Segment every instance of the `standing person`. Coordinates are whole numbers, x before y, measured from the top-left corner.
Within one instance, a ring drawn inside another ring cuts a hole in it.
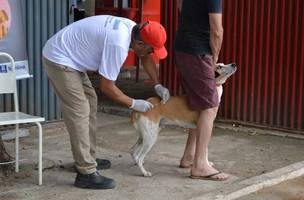
[[[97,96],[87,75],[86,71],[97,71],[100,76],[100,88],[102,92],[114,100],[132,109],[140,112],[144,112],[152,108],[152,104],[144,100],[134,99],[126,95],[115,85],[115,81],[126,58],[129,50],[134,51],[140,58],[144,68],[155,84],[155,92],[166,102],[170,96],[168,89],[159,84],[156,66],[150,54],[160,59],[167,57],[167,52],[164,46],[166,39],[166,30],[157,22],[149,21],[143,24],[137,24],[129,19],[105,15],[100,15],[86,18],[82,20],[75,22],[62,29],[48,40],[43,49],[43,61],[45,70],[59,100],[62,113],[70,138],[73,156],[77,170],[77,176],[74,183],[75,187],[97,189],[107,189],[114,188],[116,184],[114,180],[100,175],[97,170],[102,169],[109,168],[111,164],[109,160],[96,159],[96,126]]]
[[[218,58],[223,38],[222,17],[222,0],[180,0],[181,19],[175,40],[175,58],[177,67],[181,75],[181,82],[188,99],[190,108],[194,110],[198,110],[200,113],[196,129],[190,129],[185,149],[184,154],[181,160],[180,167],[185,168],[191,167],[191,178],[215,180],[221,181],[227,179],[228,175],[219,171],[214,168],[212,163],[208,159],[208,147],[212,132],[214,120],[216,116],[219,102],[216,87],[214,72]]]

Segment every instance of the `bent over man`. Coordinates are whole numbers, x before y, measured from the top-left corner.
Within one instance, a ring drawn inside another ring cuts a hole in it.
[[[127,57],[129,49],[133,51],[140,57],[144,68],[155,84],[155,92],[166,102],[170,96],[168,89],[159,84],[156,66],[150,54],[160,59],[167,57],[167,52],[164,46],[166,39],[166,30],[157,22],[149,21],[143,24],[137,24],[129,19],[105,15],[100,15],[86,18],[82,20],[75,22],[62,29],[48,40],[43,49],[43,61],[45,70],[59,100],[62,113],[69,134],[73,156],[77,170],[77,176],[74,183],[75,187],[98,189],[109,189],[115,187],[115,180],[100,175],[97,170],[109,168],[111,164],[110,161],[96,158],[96,126],[97,96],[86,73],[88,71],[97,71],[100,76],[100,87],[102,92],[114,100],[137,111],[144,112],[152,108],[152,104],[144,100],[137,99],[133,99],[123,93],[120,89],[116,87],[115,82],[122,66]]]

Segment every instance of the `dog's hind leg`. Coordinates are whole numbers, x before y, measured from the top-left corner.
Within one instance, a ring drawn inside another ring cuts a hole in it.
[[[142,147],[143,140],[142,139],[141,135],[140,133],[137,141],[131,149],[131,155],[135,163],[137,163],[137,161],[139,157],[139,153]]]
[[[159,130],[159,124],[149,120],[148,118],[144,117],[140,117],[138,121],[138,131],[142,139],[141,143],[138,144],[140,145],[136,145],[134,149],[135,160],[137,164],[144,176],[152,176],[151,172],[146,171],[144,167],[143,168],[144,159],[147,153],[150,151],[152,147],[155,143],[156,142]]]
[[[138,124],[141,122],[139,121],[140,115],[135,113],[134,115],[134,113],[130,116],[132,116],[132,121],[133,125],[136,130],[137,135],[138,133],[138,138],[136,143],[135,143],[131,149],[131,156],[136,164],[137,164],[137,159],[138,161],[139,154],[142,144],[142,136],[141,131],[143,131],[139,128]]]
[[[142,148],[141,149],[138,160],[137,164],[139,167],[141,171],[145,177],[149,177],[152,176],[152,173],[145,170],[144,166],[143,168],[144,160],[144,159],[147,154],[151,149],[156,142],[157,140],[158,131],[153,131],[151,130],[149,137],[147,137],[143,138]],[[152,133],[153,132],[155,133]]]
[[[139,135],[139,137],[132,149],[131,155],[134,160],[140,169],[143,175],[146,176],[152,176],[152,174],[144,169],[143,165],[146,154],[150,151],[152,147],[155,143],[156,142],[159,130],[159,120],[158,122],[154,122],[152,121],[148,118],[144,116],[139,116],[141,117],[138,117],[134,123],[133,123]]]

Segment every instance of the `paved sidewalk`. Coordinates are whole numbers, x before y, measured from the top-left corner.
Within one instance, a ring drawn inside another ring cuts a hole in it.
[[[107,113],[98,112],[98,157],[111,160],[112,164],[111,169],[101,171],[103,175],[111,177],[118,181],[115,189],[106,191],[78,189],[73,186],[75,175],[73,171],[72,155],[70,149],[69,137],[62,122],[44,125],[43,155],[44,167],[42,187],[37,185],[37,170],[35,170],[35,162],[37,158],[37,137],[35,127],[31,128],[29,137],[21,138],[20,144],[21,152],[21,159],[26,158],[27,160],[21,163],[19,174],[13,174],[8,178],[0,177],[0,200],[35,200],[39,199],[70,200],[108,200],[184,200],[188,199],[197,200],[227,200],[240,198],[240,200],[272,199],[279,200],[304,200],[299,197],[303,183],[302,179],[292,180],[259,192],[254,191],[300,176],[304,174],[304,159],[303,155],[304,139],[291,138],[297,135],[264,130],[249,129],[231,126],[227,124],[216,124],[210,145],[209,154],[210,160],[214,162],[216,168],[231,175],[230,180],[222,182],[195,180],[189,178],[189,169],[178,169],[179,161],[183,152],[187,136],[187,130],[176,127],[165,127],[161,132],[157,143],[146,157],[145,168],[153,173],[153,178],[142,177],[138,168],[134,164],[129,153],[130,149],[136,141],[137,136],[128,116],[131,111],[118,105],[98,92],[99,98],[99,110]],[[130,79],[122,78],[116,83],[125,93],[134,98],[145,99],[154,95],[153,86],[145,83],[148,82],[146,75],[140,70],[140,82],[135,83],[134,78],[135,70],[131,71]],[[5,142],[7,150],[13,155],[14,149],[14,142]],[[93,80],[93,85],[98,86],[98,78]],[[292,191],[287,193],[284,189]],[[273,136],[280,135],[285,137]]]
[[[37,186],[37,171],[33,169],[37,154],[37,140],[35,127],[31,128],[30,137],[22,138],[20,143],[21,147],[21,158],[29,159],[22,163],[20,173],[7,178],[0,178],[0,200],[46,199],[83,200],[83,199],[98,200],[103,199],[158,200],[213,199],[230,199],[229,195],[244,188],[262,187],[258,184],[269,184],[269,180],[281,180],[287,177],[298,175],[303,172],[303,152],[304,140],[257,134],[252,135],[241,131],[234,131],[223,128],[215,128],[210,147],[210,160],[215,163],[216,168],[230,174],[231,178],[225,182],[194,180],[188,178],[190,170],[177,168],[186,140],[186,130],[175,127],[165,127],[161,132],[157,143],[146,158],[145,167],[155,175],[150,178],[142,177],[140,171],[134,164],[129,154],[129,150],[135,142],[137,137],[128,117],[98,113],[98,157],[110,159],[113,165],[109,170],[101,171],[103,175],[114,178],[117,182],[117,189],[103,191],[79,189],[72,186],[76,175],[72,170],[72,158],[68,135],[62,123],[44,125],[43,156],[45,169],[43,173],[43,186]],[[5,142],[7,149],[13,154],[14,144],[10,142]],[[242,192],[246,194],[248,189]]]
[[[249,195],[244,196],[238,199],[239,200],[290,200],[304,200],[304,176],[301,177],[293,180],[287,181],[282,183],[253,193]]]

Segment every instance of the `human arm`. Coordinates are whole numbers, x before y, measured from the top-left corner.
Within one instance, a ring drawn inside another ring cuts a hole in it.
[[[116,86],[114,81],[110,80],[107,79],[102,76],[101,75],[100,82],[100,88],[103,93],[112,99],[134,110],[141,112],[145,112],[151,109],[154,106],[149,102],[144,100],[134,99],[133,99],[126,95]]]
[[[222,19],[222,14],[220,13],[209,13],[210,34],[210,45],[212,52],[214,64],[216,64],[217,63],[221,47],[223,38],[223,34]]]
[[[102,76],[101,75],[100,82],[100,88],[103,93],[112,99],[128,107],[131,107],[132,103],[132,98],[131,98],[126,95],[116,86],[114,81],[110,80],[107,79]]]
[[[143,66],[143,67],[149,76],[152,81],[154,85],[159,84],[157,69],[155,62],[153,60],[150,55],[146,55],[148,56],[141,56],[140,59]]]
[[[146,55],[148,56],[144,56],[140,57],[141,60],[144,68],[153,82],[155,91],[162,99],[164,102],[165,103],[170,97],[170,93],[168,89],[160,84],[158,79],[158,75],[156,65],[150,55]]]
[[[152,104],[146,101],[142,100],[133,99],[126,95],[116,86],[115,81],[117,78],[121,68],[121,66],[127,57],[128,51],[118,45],[107,45],[107,51],[103,52],[99,67],[98,72],[101,76],[100,77],[100,88],[103,93],[115,101],[132,109],[137,111],[144,112],[152,108],[153,106]]]

